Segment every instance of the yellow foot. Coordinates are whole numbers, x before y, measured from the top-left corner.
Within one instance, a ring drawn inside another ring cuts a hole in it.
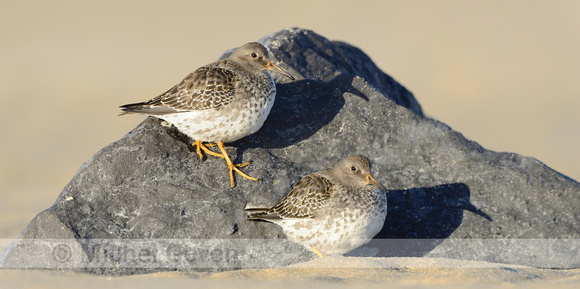
[[[318,257],[322,258],[324,257],[320,251],[316,248],[314,247],[310,247],[311,249]]]
[[[233,164],[226,152],[225,150],[223,141],[219,141],[217,144],[219,148],[222,153],[221,157],[225,158],[227,164],[229,168],[229,172],[231,183],[231,188],[235,187],[235,183],[233,173],[233,171],[235,171],[243,177],[249,179],[253,181],[258,181],[258,179],[252,177],[239,170],[238,167],[243,167],[249,164],[249,162],[248,162],[241,164]]]
[[[196,142],[191,145],[196,147],[197,154],[199,155],[200,159],[200,161],[203,157],[203,155],[201,151],[202,150],[208,154],[211,155],[224,158],[223,157],[221,154],[211,151],[208,147],[217,145],[214,143],[208,143],[204,145],[200,140],[196,140]]]

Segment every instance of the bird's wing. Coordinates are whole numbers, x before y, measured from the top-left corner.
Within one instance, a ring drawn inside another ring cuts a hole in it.
[[[175,113],[218,108],[231,102],[236,92],[235,82],[237,78],[234,72],[220,67],[206,66],[198,69],[187,76],[179,83],[166,92],[146,102],[126,105],[121,107],[128,113],[137,113],[160,114]]]
[[[296,183],[294,187],[288,195],[270,209],[267,213],[269,215],[273,214],[278,216],[283,219],[299,218],[312,218],[319,209],[326,206],[334,189],[333,183],[327,179],[318,175],[312,174],[305,177]]]

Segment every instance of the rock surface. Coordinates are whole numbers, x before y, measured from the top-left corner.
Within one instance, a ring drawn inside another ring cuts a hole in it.
[[[2,253],[0,264],[5,267],[48,268],[69,268],[109,274],[129,274],[167,270],[228,270],[242,268],[264,268],[287,265],[315,258],[314,254],[300,246],[286,241],[280,228],[271,223],[246,221],[243,209],[247,206],[269,206],[282,198],[303,175],[329,167],[345,156],[355,153],[366,155],[371,161],[375,178],[390,190],[387,219],[381,233],[369,244],[350,253],[355,256],[441,257],[555,268],[580,268],[580,184],[549,168],[536,159],[515,154],[489,151],[438,121],[423,117],[420,106],[409,91],[378,69],[362,51],[345,43],[330,41],[308,30],[287,29],[259,40],[270,49],[274,62],[299,79],[293,83],[277,77],[278,94],[272,112],[260,131],[225,147],[236,162],[253,161],[244,171],[262,181],[254,182],[237,177],[237,187],[230,189],[225,161],[211,157],[201,161],[181,134],[158,119],[148,118],[121,139],[102,149],[83,165],[52,206],[35,217],[13,244]],[[40,244],[39,239],[54,241]]]

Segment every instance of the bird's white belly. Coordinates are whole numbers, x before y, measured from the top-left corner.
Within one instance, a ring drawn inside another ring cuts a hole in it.
[[[275,97],[275,92],[268,100],[264,99],[258,103],[251,103],[247,101],[240,101],[224,107],[213,109],[194,111],[156,116],[171,123],[175,126],[183,133],[195,140],[200,140],[206,142],[232,142],[239,139],[256,132],[261,128],[269,113],[273,105]]]
[[[315,247],[326,254],[335,255],[342,255],[368,242],[382,229],[386,214],[386,210],[382,211],[377,208],[373,213],[355,218],[349,217],[346,211],[342,211],[339,216],[329,216],[321,220],[311,219],[298,219],[279,220],[275,223],[279,223],[286,222],[282,226],[286,235],[289,239],[302,244],[307,247]]]

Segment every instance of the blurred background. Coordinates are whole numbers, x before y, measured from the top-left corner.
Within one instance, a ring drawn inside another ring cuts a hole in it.
[[[2,1],[0,9],[0,238],[15,238],[36,213],[50,206],[81,165],[101,148],[120,138],[145,118],[138,116],[117,118],[119,105],[146,100],[166,91],[194,69],[215,60],[226,50],[288,27],[307,28],[331,40],[341,40],[358,47],[368,54],[380,68],[414,93],[427,116],[440,120],[488,149],[512,152],[534,157],[556,170],[576,180],[580,180],[580,1],[319,1],[59,1],[50,1]]]

